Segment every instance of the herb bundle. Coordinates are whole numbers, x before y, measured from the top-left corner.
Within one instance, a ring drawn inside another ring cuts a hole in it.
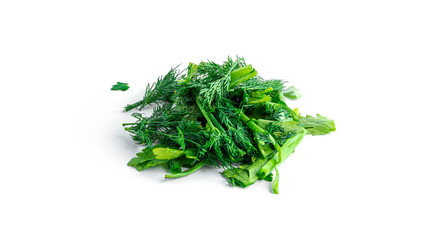
[[[139,171],[159,165],[166,166],[169,172],[165,178],[177,178],[189,175],[206,165],[224,169],[222,175],[234,186],[246,187],[260,180],[272,181],[272,191],[278,194],[278,166],[284,162],[295,149],[306,134],[320,135],[335,131],[334,121],[321,116],[302,116],[297,109],[291,109],[286,103],[286,98],[296,99],[301,96],[295,87],[286,88],[282,80],[263,80],[251,65],[246,64],[243,58],[238,57],[234,60],[229,57],[222,65],[209,61],[203,61],[198,64],[190,63],[186,69],[172,68],[166,75],[159,77],[155,83],[147,86],[143,100],[125,106],[125,111],[138,110],[131,114],[136,120],[131,123],[123,123],[125,129],[137,143],[146,147],[127,163]],[[151,104],[155,105],[151,116],[145,116],[140,110]]]

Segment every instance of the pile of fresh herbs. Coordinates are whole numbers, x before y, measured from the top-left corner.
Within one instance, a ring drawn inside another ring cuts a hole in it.
[[[206,165],[222,168],[224,177],[234,186],[246,187],[260,180],[273,181],[272,187],[273,193],[278,193],[278,183],[279,177],[278,166],[284,162],[295,149],[306,134],[320,135],[335,131],[334,121],[321,116],[302,116],[297,109],[291,109],[285,102],[286,98],[295,99],[301,97],[295,87],[285,87],[282,80],[263,80],[251,65],[247,65],[243,58],[238,57],[234,60],[229,58],[222,65],[210,61],[202,62],[198,64],[190,63],[186,69],[172,68],[166,75],[159,77],[155,83],[147,86],[143,100],[126,106],[124,111],[139,110],[131,114],[137,120],[132,123],[123,123],[125,129],[137,143],[146,147],[127,163],[139,171],[159,165],[166,166],[169,172],[165,178],[178,178],[191,174]],[[149,105],[154,105],[152,116],[145,116],[140,110]]]

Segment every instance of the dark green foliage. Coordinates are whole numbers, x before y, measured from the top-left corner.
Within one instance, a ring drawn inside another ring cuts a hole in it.
[[[231,184],[242,187],[254,184],[258,179],[273,182],[273,192],[278,193],[278,173],[277,168],[293,151],[307,133],[314,135],[325,134],[336,129],[333,121],[322,117],[314,118],[310,116],[303,118],[285,104],[285,97],[295,99],[301,96],[294,87],[285,88],[282,80],[263,80],[251,65],[247,65],[242,57],[234,60],[229,58],[222,64],[206,61],[199,64],[190,63],[183,73],[174,67],[165,76],[159,77],[154,84],[148,85],[143,100],[126,106],[125,112],[136,108],[140,110],[150,104],[155,104],[152,116],[145,116],[140,112],[131,113],[136,122],[122,124],[137,143],[147,147],[128,163],[139,171],[162,164],[170,171],[166,178],[175,178],[189,175],[206,165],[224,168],[223,174]],[[273,180],[273,169],[277,175]]]

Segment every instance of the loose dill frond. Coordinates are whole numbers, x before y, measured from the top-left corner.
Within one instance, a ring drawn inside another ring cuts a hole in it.
[[[142,100],[132,104],[130,104],[125,107],[125,111],[129,111],[136,108],[142,109],[147,105],[152,103],[167,102],[172,103],[175,91],[179,86],[177,81],[180,79],[182,72],[176,68],[173,68],[164,76],[159,77],[156,82],[152,84],[148,84],[143,98]]]

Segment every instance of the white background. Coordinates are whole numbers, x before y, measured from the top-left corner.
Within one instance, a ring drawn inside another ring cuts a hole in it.
[[[6,1],[0,1],[0,134],[1,138],[0,165],[0,239],[292,239],[427,239],[427,181],[425,85],[427,78],[427,9],[425,1],[183,1]],[[280,195],[270,194],[270,183],[261,182],[244,189],[230,187],[215,169],[206,168],[186,178],[164,181],[162,168],[139,172],[125,164],[140,149],[122,129],[121,123],[132,120],[122,109],[126,104],[140,99],[147,84],[176,65],[203,60],[223,61],[228,56],[244,56],[264,78],[282,78],[301,90],[304,98],[288,103],[306,115],[319,113],[336,121],[337,132],[326,136],[307,136],[294,153],[281,167]],[[131,88],[126,92],[115,92],[108,90],[117,81],[128,82]]]

